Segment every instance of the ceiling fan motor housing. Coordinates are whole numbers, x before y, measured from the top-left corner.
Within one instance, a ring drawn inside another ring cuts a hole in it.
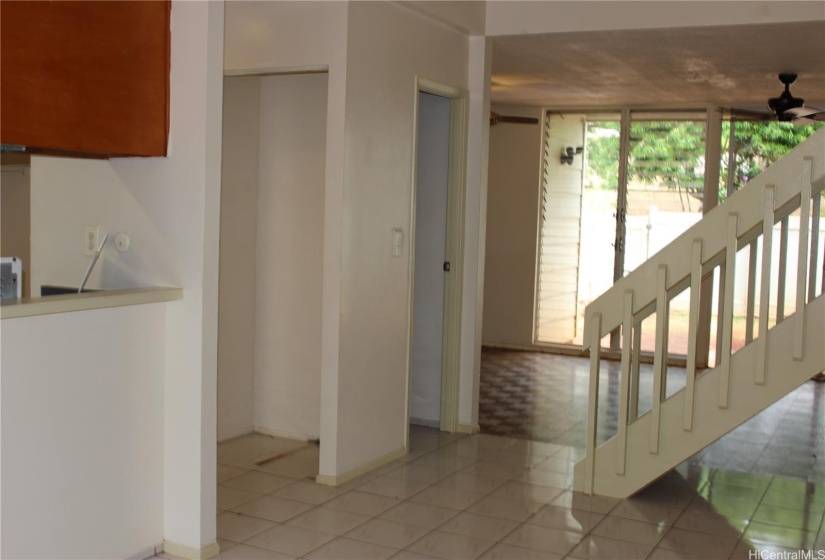
[[[768,106],[776,115],[778,120],[782,122],[789,122],[794,119],[794,115],[786,113],[789,110],[799,108],[804,106],[804,99],[794,97],[789,90],[790,85],[796,80],[797,75],[792,73],[783,73],[778,75],[780,80],[786,87],[779,97],[769,99]]]

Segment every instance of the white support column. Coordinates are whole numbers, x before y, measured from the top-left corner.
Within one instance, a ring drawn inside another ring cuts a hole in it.
[[[642,330],[641,320],[635,323],[633,330],[633,343],[631,357],[631,370],[629,410],[628,422],[632,422],[636,420],[638,416],[638,402],[640,389],[639,382]]]
[[[734,299],[734,289],[736,260],[738,216],[735,212],[728,215],[726,259],[726,270],[724,282],[724,298],[721,348],[717,348],[717,355],[721,356],[720,383],[718,407],[723,408],[728,408],[730,381],[730,365],[732,349],[732,330]]]
[[[763,214],[762,249],[762,262],[760,296],[760,312],[757,342],[757,356],[755,380],[756,384],[764,385],[766,376],[767,352],[767,340],[769,317],[771,268],[772,260],[772,245],[774,218],[775,190],[774,185],[767,185],[764,193]]]
[[[620,406],[618,422],[618,440],[616,460],[616,473],[624,476],[625,470],[627,443],[628,410],[629,406],[630,373],[631,349],[632,344],[633,308],[634,294],[633,290],[626,290],[624,296],[624,310],[622,328],[622,337],[620,387]]]
[[[683,417],[683,430],[692,431],[693,423],[695,392],[695,384],[697,357],[697,342],[700,319],[700,310],[702,275],[702,239],[695,239],[693,242],[691,268],[690,302],[686,375],[685,395]]]
[[[590,376],[586,441],[586,457],[584,490],[585,494],[592,495],[595,470],[595,454],[598,417],[598,406],[601,336],[601,314],[596,313],[592,318],[592,325],[590,325]]]
[[[748,278],[747,289],[746,312],[746,324],[745,343],[750,344],[753,340],[753,334],[755,322],[756,281],[757,272],[756,271],[756,263],[758,252],[757,240],[753,240],[749,246],[749,255]]]
[[[667,366],[667,324],[669,317],[667,294],[667,265],[659,265],[657,272],[656,330],[653,372],[653,386],[651,416],[649,451],[654,454],[658,453],[659,447],[660,428],[661,406],[665,389],[665,378]]]
[[[811,226],[811,233],[810,246],[811,244],[808,289],[808,300],[809,302],[816,297],[816,288],[818,264],[820,217],[822,195],[819,194],[812,197]]]
[[[720,364],[720,350],[722,347],[722,336],[724,329],[723,327],[725,322],[724,319],[725,288],[726,266],[723,261],[718,267],[719,279],[717,303],[717,319],[716,338],[715,367]]]
[[[780,231],[779,250],[778,273],[777,296],[777,310],[776,325],[784,320],[784,313],[787,277],[787,262],[788,246],[789,220],[787,216],[781,220]]]
[[[808,256],[810,227],[811,185],[812,159],[806,156],[802,161],[800,180],[800,210],[798,260],[796,299],[793,352],[793,359],[802,360],[804,350],[803,346],[805,317],[806,298],[807,292],[806,287],[808,272]]]

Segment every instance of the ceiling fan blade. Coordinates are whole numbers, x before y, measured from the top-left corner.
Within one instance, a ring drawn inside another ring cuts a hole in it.
[[[797,118],[808,117],[822,112],[822,109],[817,109],[813,107],[798,107],[794,109],[789,109],[784,112]]]
[[[793,124],[799,125],[803,125],[814,124],[818,122],[825,122],[825,111],[816,111],[803,116],[796,117],[792,121]]]

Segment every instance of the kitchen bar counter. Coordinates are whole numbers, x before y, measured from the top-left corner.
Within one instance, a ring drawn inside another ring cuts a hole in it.
[[[0,305],[0,319],[9,319],[42,315],[144,304],[179,300],[183,298],[183,292],[182,288],[166,287],[141,288],[87,292],[80,294],[71,294],[3,301]]]

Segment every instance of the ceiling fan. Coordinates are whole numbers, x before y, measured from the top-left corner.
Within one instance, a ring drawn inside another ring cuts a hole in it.
[[[509,116],[501,115],[492,111],[490,114],[490,127],[500,123],[527,124],[538,124],[539,120],[538,118],[529,117]]]
[[[796,81],[798,75],[794,73],[779,73],[778,78],[785,87],[784,91],[777,97],[767,100],[771,113],[741,109],[731,109],[731,115],[760,120],[774,120],[796,124],[809,124],[820,121],[825,121],[825,110],[805,106],[802,98],[794,97],[790,91],[790,85]]]

